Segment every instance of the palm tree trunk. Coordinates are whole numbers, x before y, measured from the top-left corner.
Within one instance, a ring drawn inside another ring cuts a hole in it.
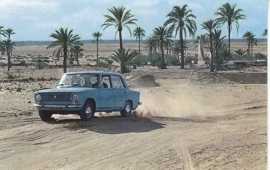
[[[140,53],[140,34],[139,36],[139,55]]]
[[[79,65],[79,58],[78,60],[79,54],[77,54],[76,57],[77,65]]]
[[[97,68],[98,66],[98,38],[97,40]]]
[[[250,42],[248,42],[248,56],[250,53]]]
[[[121,30],[119,30],[119,34],[120,46],[121,51],[123,49],[122,38],[122,34]]]
[[[7,50],[8,60],[8,71],[10,71],[11,65],[10,58],[10,54],[9,50]]]
[[[150,62],[153,67],[152,56],[153,52],[153,48],[154,47],[150,46]]]
[[[231,23],[228,22],[228,45],[229,53],[231,53],[230,48],[230,41],[231,27]]]
[[[63,65],[63,72],[66,73],[67,71],[67,67],[66,69],[67,65],[67,47],[64,47],[64,52]]]
[[[217,41],[215,46],[216,54],[216,60],[217,58],[216,65],[216,72],[218,70],[219,64],[219,60],[218,49],[218,45]]]
[[[163,44],[163,40],[161,40],[161,46],[160,44],[162,56],[162,64],[161,69],[165,69],[166,68],[164,58]]]
[[[120,66],[120,72],[123,73],[125,72],[125,65],[121,63]]]
[[[183,38],[183,34],[182,36],[183,33],[181,27],[180,30],[180,39],[181,53],[181,68],[184,68],[184,51]]]
[[[212,39],[212,32],[210,32],[210,47],[211,61],[211,65],[210,72],[211,72],[215,71],[213,69],[213,56],[214,58],[213,53]]]

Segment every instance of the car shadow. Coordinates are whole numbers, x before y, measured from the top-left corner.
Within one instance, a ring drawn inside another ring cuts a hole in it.
[[[149,132],[158,129],[164,128],[164,124],[156,122],[151,120],[151,118],[141,117],[126,117],[128,118],[117,116],[110,116],[108,117],[95,117],[90,120],[92,121],[82,121],[79,119],[62,119],[60,120],[52,118],[48,123],[51,124],[62,124],[64,129],[65,128],[66,128],[72,131],[90,131],[98,133],[107,134],[115,134],[130,133],[134,133]]]

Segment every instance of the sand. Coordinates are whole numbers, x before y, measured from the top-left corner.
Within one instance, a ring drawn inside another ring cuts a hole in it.
[[[29,67],[13,67],[11,71],[14,79],[7,79],[6,68],[1,68],[0,81],[1,106],[0,117],[0,169],[118,169],[187,169],[191,170],[200,169],[266,169],[267,161],[267,66],[252,66],[238,70],[220,71],[216,73],[210,73],[209,69],[193,68],[188,67],[181,70],[179,66],[170,66],[164,71],[152,66],[140,67],[125,75],[127,79],[131,89],[140,91],[142,105],[128,118],[122,118],[119,113],[108,114],[104,113],[96,113],[95,118],[88,122],[81,121],[78,115],[53,115],[52,121],[46,123],[41,121],[34,107],[33,92],[40,89],[53,87],[62,74],[62,68],[55,68],[40,70],[34,70]],[[69,68],[68,71],[96,69],[89,66]]]

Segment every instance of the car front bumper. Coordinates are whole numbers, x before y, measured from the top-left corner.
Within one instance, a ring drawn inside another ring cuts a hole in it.
[[[81,108],[84,106],[80,105],[46,105],[34,104],[34,107],[41,108]]]

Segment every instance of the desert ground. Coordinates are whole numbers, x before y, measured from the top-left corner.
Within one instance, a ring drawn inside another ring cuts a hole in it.
[[[262,170],[267,168],[267,66],[250,66],[236,69],[232,66],[229,70],[210,73],[208,68],[189,66],[182,70],[179,66],[170,66],[166,69],[162,70],[156,67],[149,66],[139,67],[124,75],[131,89],[140,91],[142,104],[133,112],[131,117],[125,118],[120,117],[120,113],[96,113],[94,118],[89,122],[81,121],[78,115],[53,115],[53,119],[49,122],[42,122],[39,117],[37,111],[33,106],[34,102],[33,92],[43,88],[52,88],[63,73],[62,68],[54,67],[36,71],[32,66],[24,67],[12,67],[10,73],[7,73],[7,68],[0,68],[0,101],[1,105],[0,116],[0,169],[6,170],[29,169],[33,170],[58,169],[152,169],[181,169],[186,170],[225,169],[229,170],[234,169]],[[47,51],[43,46],[19,46],[14,51],[13,56],[29,57],[41,55],[46,56],[52,55],[52,50]],[[67,71],[92,70],[102,70],[102,69],[87,65],[73,67],[69,65]],[[108,48],[117,49],[119,44],[101,46],[101,55],[105,56],[110,52]],[[94,45],[86,45],[86,55],[95,55]],[[266,53],[266,44],[259,46],[254,50]],[[87,62],[87,58],[79,60],[82,64]],[[131,47],[136,48],[135,44],[125,44]],[[8,79],[8,74],[12,75],[13,79]],[[103,71],[112,71],[111,68]]]

